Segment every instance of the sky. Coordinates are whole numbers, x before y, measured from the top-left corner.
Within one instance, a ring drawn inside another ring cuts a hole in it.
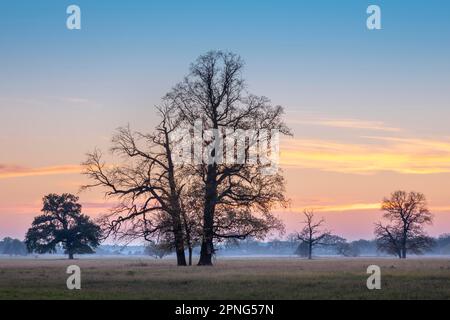
[[[107,149],[115,128],[129,124],[135,130],[151,131],[157,121],[154,109],[163,95],[187,74],[190,63],[209,50],[227,50],[239,54],[246,62],[244,74],[250,92],[269,97],[273,103],[285,106],[287,122],[295,136],[281,140],[281,164],[287,180],[287,195],[291,200],[290,208],[276,211],[285,223],[288,233],[300,228],[303,208],[312,208],[326,219],[328,229],[349,239],[373,238],[373,224],[381,218],[380,201],[397,189],[424,192],[434,216],[434,224],[426,229],[434,236],[450,231],[450,13],[450,2],[444,0],[412,1],[257,0],[168,0],[163,1],[39,0],[1,0],[0,6],[0,237],[11,236],[22,239],[34,216],[39,214],[42,196],[49,193],[77,193],[86,180],[80,173],[80,164],[94,148]],[[98,190],[78,193],[85,212],[94,217],[107,211],[109,204]],[[382,30],[367,30],[367,7],[372,3],[381,7]],[[66,7],[76,3],[81,9],[81,30],[68,30]]]

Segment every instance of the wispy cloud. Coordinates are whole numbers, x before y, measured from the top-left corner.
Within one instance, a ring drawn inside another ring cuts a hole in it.
[[[0,216],[7,214],[22,215],[30,215],[34,216],[40,213],[42,208],[42,204],[41,200],[36,199],[33,203],[20,203],[5,205],[0,203]],[[82,212],[91,216],[96,216],[110,212],[110,210],[118,203],[110,202],[101,202],[103,201],[95,202],[85,202],[81,201],[80,203],[82,206]]]
[[[450,139],[444,140],[386,137],[365,137],[372,143],[358,144],[351,142],[341,142],[318,139],[292,139],[282,145],[280,161],[283,166],[334,172],[361,174],[371,174],[386,171],[404,174],[423,174],[450,173]]]
[[[292,207],[288,209],[291,212],[303,212],[304,208],[312,209],[317,212],[343,212],[360,211],[377,210],[381,210],[381,202],[367,203],[357,202],[355,203],[331,204],[314,204],[309,206],[307,205],[304,207]],[[431,206],[429,209],[433,212],[446,212],[450,211],[450,206]]]
[[[410,147],[410,146],[414,146],[419,149],[426,149],[446,153],[450,152],[450,137],[446,140],[426,139],[414,138],[388,137],[384,136],[383,137],[379,136],[366,136],[362,138],[364,138],[381,141],[389,142]]]
[[[0,97],[0,105],[9,106],[11,105],[16,106],[16,105],[23,106],[37,106],[41,107],[56,106],[54,105],[61,106],[61,104],[72,107],[101,107],[102,105],[96,101],[87,98],[81,97],[50,96],[46,96],[42,97],[32,97],[28,98],[16,97]]]
[[[82,169],[80,165],[67,165],[44,167],[34,168],[30,168],[14,165],[8,165],[0,164],[0,179],[14,178],[21,177],[44,176],[51,175],[68,174],[72,174],[81,173]]]
[[[98,103],[90,99],[79,97],[52,97],[55,99],[64,103],[68,104],[72,106],[85,107],[97,107],[102,106]]]
[[[317,212],[344,212],[348,211],[369,210],[380,209],[380,203],[349,203],[345,204],[324,204],[322,205],[316,204],[309,206],[305,206],[305,208],[312,209]],[[291,211],[296,212],[303,212],[304,208],[299,208],[295,207],[290,209]]]
[[[398,132],[402,130],[400,128],[392,127],[387,125],[381,121],[372,121],[356,119],[349,118],[345,119],[320,118],[318,119],[292,120],[288,122],[295,124],[311,125],[328,127],[350,129],[359,129],[376,131],[393,132]]]

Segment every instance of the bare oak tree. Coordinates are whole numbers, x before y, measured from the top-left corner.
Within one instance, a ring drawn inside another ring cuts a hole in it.
[[[99,150],[91,153],[84,164],[85,174],[95,182],[82,188],[101,187],[105,189],[105,196],[114,198],[118,203],[111,213],[104,216],[102,222],[107,236],[112,235],[124,239],[143,238],[151,242],[155,238],[167,238],[168,232],[173,239],[178,265],[186,265],[181,197],[184,188],[180,176],[175,169],[172,152],[175,141],[171,141],[168,136],[179,126],[179,119],[170,106],[165,105],[158,109],[162,119],[154,134],[144,134],[137,132],[132,132],[129,127],[119,129],[112,140],[111,154],[119,159],[119,163],[114,166],[106,165]]]
[[[113,234],[125,238],[143,237],[148,240],[156,238],[173,239],[179,264],[185,265],[184,247],[188,247],[190,264],[192,260],[192,249],[201,237],[201,255],[198,265],[211,265],[214,252],[213,242],[231,238],[244,239],[249,236],[262,237],[272,230],[283,230],[283,224],[270,212],[275,206],[287,204],[284,195],[284,179],[279,169],[270,175],[263,171],[274,164],[263,161],[259,154],[253,155],[255,147],[271,146],[274,129],[283,134],[291,134],[282,120],[283,110],[280,106],[272,106],[267,98],[247,94],[241,74],[243,63],[239,57],[231,53],[211,52],[199,58],[192,66],[190,74],[165,97],[160,112],[163,120],[154,133],[145,135],[126,128],[119,129],[113,140],[112,154],[122,158],[122,163],[113,167],[107,165],[98,151],[88,155],[88,159],[85,163],[85,173],[96,183],[84,187],[106,187],[106,196],[115,198],[119,203],[112,213],[105,216],[103,225]],[[179,156],[176,134],[170,135],[180,127],[195,127],[200,119],[203,132],[213,128],[220,134],[207,138],[203,135],[196,144],[208,151],[205,159],[198,163],[180,164],[173,159]],[[223,150],[227,158],[240,159],[242,148],[245,161],[218,161],[221,147],[218,141],[250,129],[252,133],[246,137],[242,146],[236,141],[229,149]]]
[[[430,248],[434,241],[424,232],[424,225],[432,223],[432,215],[428,209],[426,199],[422,193],[414,192],[397,191],[392,193],[390,198],[384,198],[381,208],[384,212],[383,217],[390,222],[386,225],[378,222],[375,227],[375,233],[377,240],[377,244],[379,249],[388,253],[397,255],[401,259],[405,259],[408,251],[417,254],[421,254],[426,249]]]
[[[261,163],[226,163],[217,161],[216,157],[220,152],[216,139],[203,139],[200,144],[209,151],[202,163],[191,166],[192,184],[199,187],[198,194],[202,201],[202,241],[199,265],[212,265],[212,257],[214,253],[214,240],[228,238],[244,238],[251,235],[261,235],[282,225],[271,213],[271,209],[277,204],[283,204],[287,201],[284,196],[284,180],[280,172],[266,176],[262,171],[266,165]],[[222,138],[226,136],[226,130],[268,130],[275,129],[284,134],[290,134],[289,130],[282,121],[283,108],[279,106],[272,106],[267,98],[247,94],[242,76],[243,62],[236,54],[217,51],[212,51],[198,58],[191,68],[190,72],[183,82],[179,83],[165,98],[166,102],[178,109],[184,121],[194,128],[199,119],[203,130],[217,130]],[[251,143],[247,143],[244,151],[248,158]],[[226,150],[231,153],[237,150]]]
[[[296,235],[297,239],[301,241],[300,245],[303,245],[307,247],[307,253],[308,259],[312,259],[313,247],[320,245],[325,245],[330,244],[328,240],[332,237],[331,232],[323,229],[324,219],[316,220],[314,218],[314,211],[309,209],[305,209],[303,213],[306,219],[303,221],[304,225],[303,229]]]

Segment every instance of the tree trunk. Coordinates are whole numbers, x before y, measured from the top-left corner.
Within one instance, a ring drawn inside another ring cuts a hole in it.
[[[308,259],[311,260],[312,258],[312,245],[311,241],[308,245]]]
[[[184,249],[180,251],[179,249],[176,250],[177,260],[177,265],[180,266],[186,266],[186,262]]]
[[[212,266],[212,256],[214,251],[213,244],[213,213],[211,208],[208,205],[205,209],[204,217],[203,236],[201,248],[200,257],[198,264],[200,266]]]
[[[165,128],[164,135],[165,133],[165,144],[166,154],[168,161],[168,177],[170,189],[170,206],[172,210],[171,214],[172,218],[173,230],[175,243],[175,247],[177,258],[177,266],[186,266],[186,262],[184,246],[184,242],[183,227],[181,217],[181,209],[179,195],[177,192],[177,185],[175,179],[174,169],[174,165],[172,159],[172,152],[169,141],[170,141],[168,132]]]
[[[211,242],[206,240],[205,239],[202,243],[200,257],[198,264],[200,266],[212,266],[212,254],[213,246]]]
[[[69,258],[69,260],[73,260],[74,258],[74,254],[72,252],[68,252]]]
[[[213,232],[214,234],[213,225],[214,221],[215,205],[217,197],[217,191],[216,172],[217,170],[215,165],[208,166],[206,189],[204,205],[203,224],[203,236],[201,248],[200,257],[198,265],[203,266],[201,265],[212,266],[212,256],[214,252],[213,241]]]
[[[403,235],[401,251],[401,257],[402,259],[406,259],[406,254],[407,248],[406,250],[407,244],[407,239],[408,235],[405,227],[404,226]]]
[[[188,249],[189,253],[189,266],[192,266],[192,254],[193,250],[191,246],[190,245]]]
[[[184,224],[185,237],[186,245],[188,248],[188,265],[191,266],[192,266],[192,253],[193,251],[191,237],[191,230],[189,226],[187,216],[186,218],[186,213],[183,209],[182,214],[182,216]]]
[[[186,266],[185,250],[184,245],[184,241],[183,234],[182,225],[179,218],[175,216],[173,218],[175,247],[177,259],[177,265],[180,266]]]

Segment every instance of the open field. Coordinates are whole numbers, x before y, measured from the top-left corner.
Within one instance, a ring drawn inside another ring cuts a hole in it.
[[[84,259],[71,261],[27,258],[28,259],[0,259],[0,299],[450,299],[450,258],[436,258],[413,259],[402,261],[395,259],[364,258],[352,259],[324,259],[308,261],[295,258],[265,258],[239,259],[223,258],[213,267],[176,267],[173,260],[133,259]],[[366,267],[372,264],[380,265],[382,273],[382,289],[369,291],[366,287]],[[79,265],[82,271],[82,289],[70,291],[66,287],[66,267],[72,264]]]

